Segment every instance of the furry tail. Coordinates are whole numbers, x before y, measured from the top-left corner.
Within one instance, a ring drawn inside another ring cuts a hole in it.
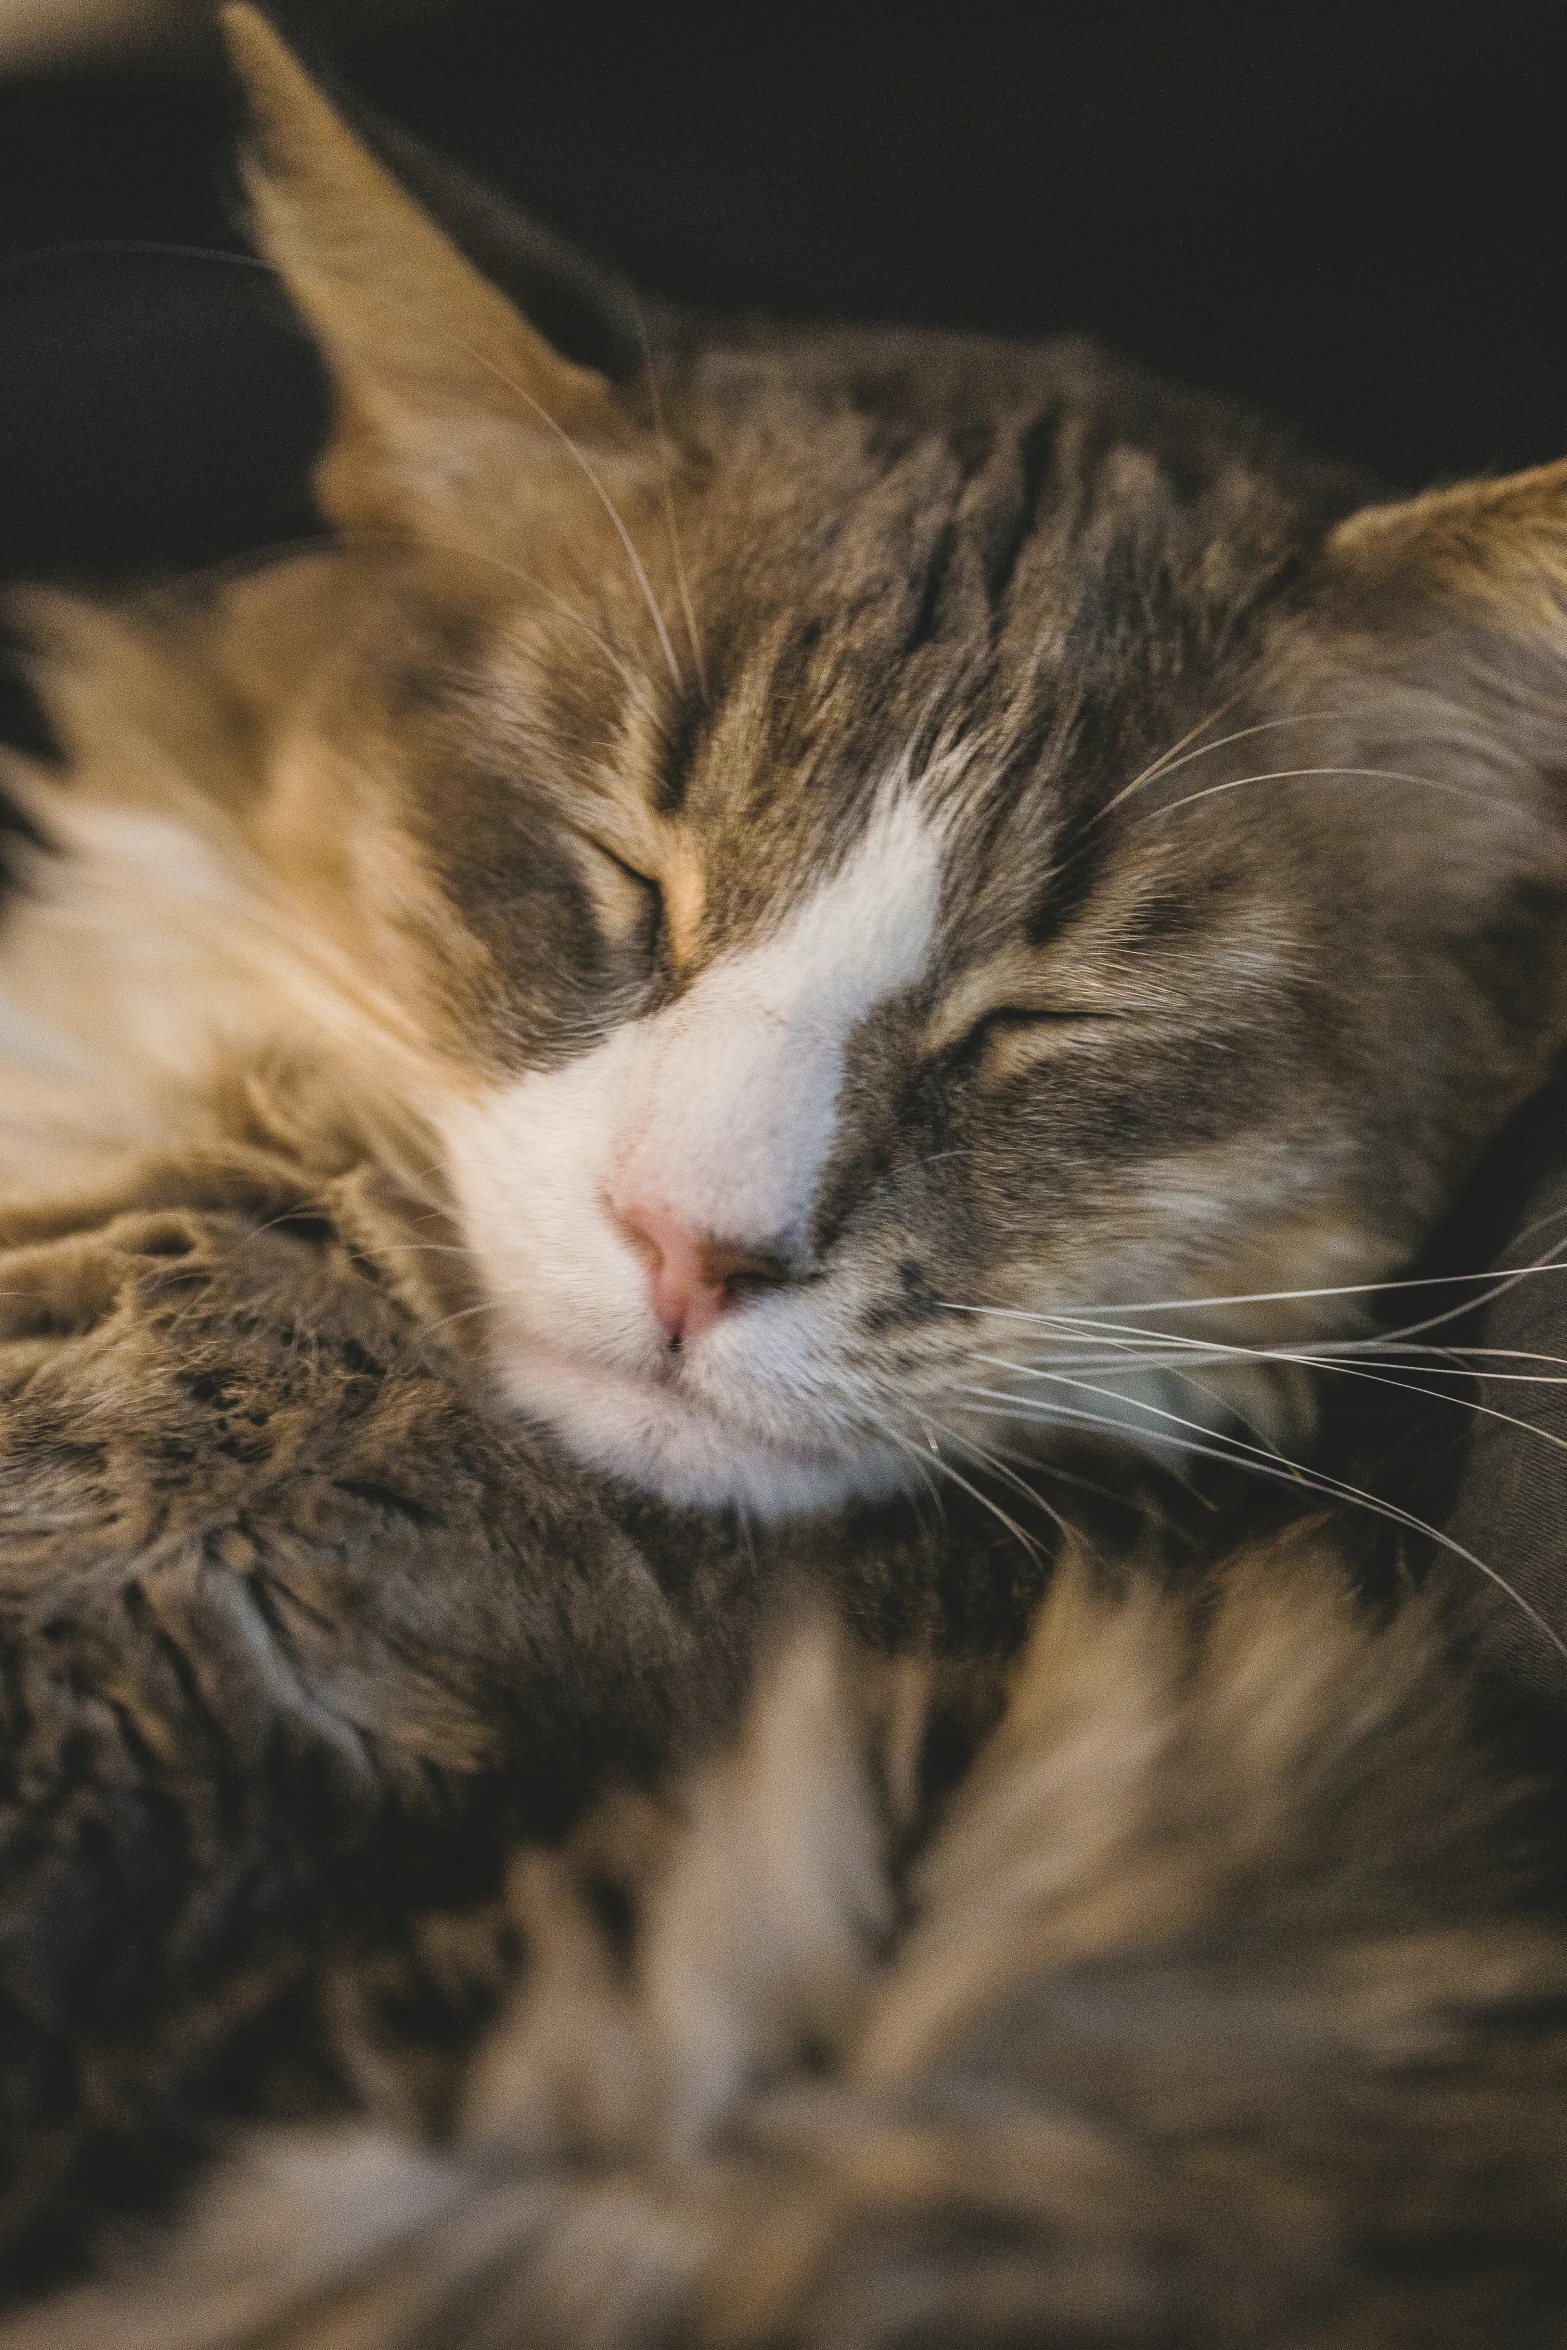
[[[736,1750],[664,1798],[605,1806],[561,1852],[520,1854],[511,1893],[529,1960],[509,2009],[469,2067],[451,2134],[438,2145],[386,2124],[256,2135],[209,2185],[166,2244],[0,2328],[3,2350],[628,2350],[1061,2345],[1521,2345],[1567,2343],[1567,1935],[1539,1891],[1522,1800],[1472,1750],[1464,1705],[1422,1605],[1368,1624],[1324,1542],[1305,1537],[1242,1558],[1197,1602],[1136,1581],[1110,1591],[1081,1562],[1058,1576],[1000,1721],[955,1794],[923,1818],[921,1754],[937,1715],[934,1677],[855,1655],[830,1627],[806,1625],[777,1653]]]

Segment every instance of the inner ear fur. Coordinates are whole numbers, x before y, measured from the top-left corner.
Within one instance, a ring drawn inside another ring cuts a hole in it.
[[[1269,720],[1289,727],[1277,766],[1301,778],[1283,785],[1326,870],[1343,875],[1338,894],[1395,969],[1420,976],[1418,996],[1399,999],[1422,1038],[1468,1036],[1464,1062],[1475,1085],[1486,1071],[1515,1101],[1544,1076],[1551,1055],[1567,1044],[1567,463],[1361,509],[1337,525],[1275,642],[1280,664],[1264,686]]]
[[[1479,744],[1559,780],[1567,771],[1567,460],[1499,479],[1464,483],[1401,502],[1362,509],[1340,525],[1328,543],[1327,614],[1384,678],[1422,692],[1455,718],[1466,711]],[[1567,798],[1558,793],[1565,822]]]
[[[319,500],[330,519],[354,529],[429,532],[466,539],[496,507],[568,485],[592,495],[578,450],[591,450],[594,467],[634,453],[637,436],[602,375],[564,359],[457,249],[349,130],[259,10],[237,0],[221,9],[221,23],[249,105],[251,131],[242,166],[257,240],[320,343],[337,403],[333,433],[316,475]]]
[[[1334,820],[1357,832],[1383,873],[1389,921],[1403,905],[1424,921],[1441,909],[1464,929],[1509,923],[1521,889],[1539,904],[1567,901],[1567,462],[1496,480],[1471,482],[1355,512],[1330,534],[1303,610],[1282,634],[1281,707],[1298,715],[1298,765],[1343,778]]]

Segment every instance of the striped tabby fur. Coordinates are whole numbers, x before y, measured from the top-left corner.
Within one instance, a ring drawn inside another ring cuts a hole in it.
[[[923,1674],[855,1656],[826,1621],[808,1622],[772,1654],[736,1747],[658,1799],[626,1794],[594,1812],[563,1848],[514,1854],[505,1908],[527,1958],[498,2024],[461,2071],[442,2130],[420,2132],[396,2066],[359,2018],[363,2121],[252,2134],[202,2192],[172,2254],[150,2271],[132,2264],[0,2332],[6,2350],[425,2350],[674,2350],[833,2346],[1553,2344],[1567,2338],[1567,1931],[1534,1908],[1519,1863],[1519,1802],[1464,1749],[1466,1722],[1421,1605],[1375,1627],[1360,1615],[1329,1542],[1307,1533],[1229,1561],[1199,1604],[1068,1561],[1045,1601],[1002,1719],[960,1790],[933,1820],[917,1817]]]
[[[110,610],[56,596],[28,611],[64,764],[13,764],[32,833],[0,938],[0,2051],[1,2350],[850,2350],[972,2345],[1463,2346],[1567,2341],[1567,1966],[1556,1785],[1498,1739],[1448,1595],[1314,1506],[1353,1483],[1307,1461],[1324,1376],[1357,1357],[1377,1290],[1416,1261],[1475,1163],[1567,1036],[1567,467],[1390,504],[1267,426],[1087,352],[868,330],[706,329],[661,312],[647,354],[615,379],[556,351],[353,136],[251,8],[225,11],[256,119],[248,171],[258,235],[328,361],[337,415],[318,478],[331,544]]]

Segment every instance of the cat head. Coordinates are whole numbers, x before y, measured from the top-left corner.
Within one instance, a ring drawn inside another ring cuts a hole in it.
[[[479,1282],[487,1354],[508,1394],[601,1466],[680,1500],[800,1509],[1084,1428],[1169,1440],[1240,1413],[1280,1435],[1292,1409],[1292,1368],[1225,1349],[1300,1346],[1355,1321],[1368,1290],[1412,1256],[1504,1114],[1539,1081],[1562,1034],[1567,686],[1567,467],[1384,507],[1271,428],[1069,345],[1034,349],[896,332],[777,332],[667,341],[619,386],[559,356],[355,140],[253,10],[225,12],[257,122],[248,175],[259,239],[322,347],[337,405],[318,490],[341,546],[236,588],[214,626],[235,725],[208,778],[293,905],[383,990],[419,1047],[419,1094]]]

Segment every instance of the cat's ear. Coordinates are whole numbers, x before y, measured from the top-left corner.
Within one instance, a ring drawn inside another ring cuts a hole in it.
[[[1302,628],[1289,623],[1280,641],[1300,722],[1298,765],[1341,775],[1355,797],[1360,829],[1375,834],[1387,903],[1437,910],[1481,935],[1518,936],[1526,920],[1547,922],[1552,939],[1560,938],[1567,899],[1567,467],[1566,461],[1499,479],[1465,482],[1403,501],[1361,508],[1329,534]],[[1552,947],[1556,1000],[1567,1020],[1567,954]]]
[[[350,528],[438,531],[448,542],[520,496],[583,480],[582,443],[608,455],[631,450],[633,431],[603,377],[563,358],[453,245],[347,127],[260,12],[239,0],[221,10],[224,32],[248,100],[252,127],[243,167],[257,238],[321,345],[335,390],[336,423],[316,481],[327,515]]]
[[[1372,673],[1470,716],[1500,751],[1560,775],[1567,767],[1567,460],[1498,479],[1463,483],[1406,501],[1364,508],[1339,525],[1328,542],[1327,610],[1344,644],[1358,647]]]

